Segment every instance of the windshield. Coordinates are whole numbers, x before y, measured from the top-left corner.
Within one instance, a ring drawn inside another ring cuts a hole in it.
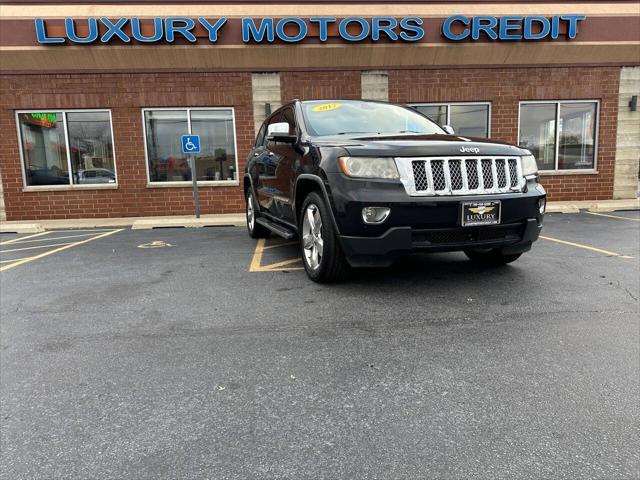
[[[413,110],[395,105],[383,103],[360,101],[346,101],[308,101],[302,103],[303,114],[308,133],[313,136],[320,136],[356,134],[390,134],[401,133],[442,134],[446,133],[436,124]]]

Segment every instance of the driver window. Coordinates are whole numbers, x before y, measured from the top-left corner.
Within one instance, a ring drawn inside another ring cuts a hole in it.
[[[289,125],[289,134],[294,135],[296,134],[296,128],[295,121],[294,112],[292,108],[287,108],[283,113],[283,114],[280,121],[287,122]]]

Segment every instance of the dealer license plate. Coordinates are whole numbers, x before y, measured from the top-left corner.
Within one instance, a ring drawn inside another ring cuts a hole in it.
[[[478,226],[499,224],[501,217],[501,206],[500,201],[482,201],[478,202],[462,202],[462,226]]]

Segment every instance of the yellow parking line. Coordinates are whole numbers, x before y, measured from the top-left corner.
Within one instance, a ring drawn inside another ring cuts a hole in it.
[[[95,233],[83,233],[85,234],[74,235],[70,235],[59,237],[44,238],[40,239],[30,240],[21,240],[17,242],[13,242],[16,244],[27,243],[33,243],[47,241],[57,241],[57,240],[73,238],[86,237],[91,236],[97,234]]]
[[[59,246],[68,245],[75,242],[65,242],[67,243],[50,244],[46,245],[42,245],[27,247],[13,249],[7,250],[2,250],[1,249],[0,254],[12,252],[28,250],[46,248],[51,247],[55,247]]]
[[[297,244],[299,242],[293,241],[295,242],[288,242],[272,245],[263,247],[263,251],[264,250],[272,249],[284,246],[293,245]]]
[[[37,237],[49,234],[50,232],[51,231],[48,231],[44,232],[38,233],[24,237],[21,237],[2,242],[0,242],[0,245],[5,245],[14,243],[31,238]]]
[[[261,271],[261,261],[264,249],[265,243],[265,239],[258,239],[255,251],[249,268],[249,272],[256,272]]]
[[[44,252],[38,255],[20,260],[5,266],[0,267],[0,272],[4,271],[29,262],[34,261],[39,259],[67,249],[99,239],[119,232],[124,229],[118,229],[116,230],[108,231],[99,235],[80,241],[69,244],[50,251]]]
[[[300,258],[293,258],[295,259],[290,259],[279,262],[265,266],[261,267],[262,269],[271,271],[280,269],[280,267],[284,267],[284,266],[299,262],[303,259]],[[288,271],[291,268],[287,268]],[[297,269],[301,269],[303,268],[299,268]]]
[[[286,271],[303,270],[303,267],[286,267],[286,266],[297,262],[301,260],[301,258],[290,259],[267,265],[261,265],[263,255],[264,251],[273,248],[298,242],[283,243],[277,245],[265,246],[265,239],[258,239],[252,260],[248,271],[252,273],[257,272],[269,272]]]
[[[21,257],[21,258],[6,260],[0,260],[0,263],[9,263],[16,262],[18,261],[33,258],[31,257]]]
[[[640,222],[640,219],[634,218],[625,217],[621,216],[613,215],[587,211],[588,214],[617,219],[621,219],[631,221]]]
[[[571,246],[603,254],[609,256],[613,256],[627,259],[631,259],[635,257],[633,257],[602,249],[601,249],[587,245],[571,242],[551,237],[541,235],[540,238],[550,241]]]

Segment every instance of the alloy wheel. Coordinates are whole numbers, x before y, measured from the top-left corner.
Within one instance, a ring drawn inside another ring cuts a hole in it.
[[[247,220],[248,226],[250,231],[253,231],[255,222],[255,215],[253,203],[252,196],[250,193],[247,198]]]
[[[323,252],[322,221],[318,207],[314,204],[309,204],[304,212],[302,228],[302,237],[303,251],[306,263],[313,271],[319,267],[322,260]]]

